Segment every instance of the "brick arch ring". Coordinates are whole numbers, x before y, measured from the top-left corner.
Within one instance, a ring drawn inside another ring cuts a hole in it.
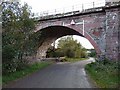
[[[101,51],[98,45],[94,39],[85,31],[84,32],[84,36],[83,34],[83,30],[80,29],[79,26],[74,25],[71,25],[67,26],[67,27],[76,31],[83,35],[93,46],[98,56],[99,55],[101,54]]]
[[[69,25],[65,26],[59,25],[53,25],[49,26],[43,27],[40,29],[36,31],[41,31],[41,30],[51,27],[53,27],[57,26],[66,28],[71,29],[79,33],[84,37],[89,40],[89,41],[93,46],[98,56],[99,55],[101,54],[101,51],[98,45],[94,39],[85,31],[84,32],[84,36],[83,34],[83,30],[80,29],[79,26],[75,25]]]

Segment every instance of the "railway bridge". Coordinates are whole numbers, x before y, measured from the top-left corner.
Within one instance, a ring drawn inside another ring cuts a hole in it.
[[[120,38],[119,40],[120,28],[120,2],[107,2],[105,5],[105,6],[88,9],[80,11],[74,11],[66,13],[59,14],[59,13],[54,15],[50,15],[39,17],[39,19],[36,19],[40,22],[36,25],[36,28],[35,33],[40,33],[41,31],[44,32],[44,40],[37,52],[37,53],[36,57],[38,58],[45,57],[46,55],[46,51],[55,40],[63,36],[70,35],[78,35],[86,38],[87,39],[88,39],[95,49],[97,53],[98,58],[103,59],[103,58],[107,58],[111,60],[118,60],[119,57],[120,59],[120,49],[119,44]]]

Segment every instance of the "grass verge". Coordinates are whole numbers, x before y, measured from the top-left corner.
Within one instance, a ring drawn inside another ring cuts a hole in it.
[[[0,74],[0,87],[2,84],[2,76]]]
[[[0,64],[0,86],[2,86],[2,64]]]
[[[106,63],[102,61],[99,62],[94,62],[90,64],[87,64],[85,68],[90,77],[95,81],[99,89],[100,88],[118,88],[119,87],[120,79],[120,73],[117,72],[119,71],[118,68],[119,70],[118,63],[110,61],[107,61]]]
[[[25,68],[24,70],[18,71],[15,72],[8,75],[6,75],[2,76],[2,84],[4,85],[10,82],[18,79],[30,74],[41,69],[46,67],[52,63],[49,62],[42,62],[38,63],[35,63],[31,65],[30,66]]]
[[[89,58],[65,58],[66,61],[71,62],[75,62],[88,59]]]

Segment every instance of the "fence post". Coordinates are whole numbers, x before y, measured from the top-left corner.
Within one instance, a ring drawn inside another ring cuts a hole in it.
[[[56,13],[56,8],[55,10],[55,15]]]
[[[74,6],[72,6],[72,11],[74,11]]]
[[[63,15],[65,12],[65,8],[63,8]]]
[[[46,17],[48,14],[48,9],[46,12]]]
[[[93,1],[93,9],[95,7],[95,3]]]
[[[82,3],[82,12],[84,9],[84,5]]]

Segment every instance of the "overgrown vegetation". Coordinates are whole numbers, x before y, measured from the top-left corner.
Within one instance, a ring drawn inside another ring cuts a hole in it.
[[[119,64],[120,66],[120,61],[119,63],[117,62],[112,61],[105,59],[107,60],[93,62],[93,63],[86,65],[86,70],[92,79],[95,81],[99,88],[118,88],[120,84],[120,72],[119,74],[120,69]]]
[[[86,60],[88,58],[65,58],[66,60],[64,61],[71,62],[75,62],[83,60]]]
[[[2,86],[2,71],[0,71],[0,86]],[[2,70],[2,65],[0,63],[0,70]]]
[[[6,1],[1,3],[2,7],[2,74],[4,75],[12,73],[18,71],[22,70],[28,66],[28,62],[25,57],[33,54],[35,50],[37,45],[35,45],[36,43],[35,39],[31,39],[33,36],[34,38],[34,30],[36,22],[34,21],[33,14],[31,11],[30,7],[26,4],[25,3],[22,7],[19,2],[12,2]]]
[[[96,51],[93,49],[89,49],[90,53],[87,55],[90,57],[96,57]]]
[[[4,85],[10,82],[11,81],[16,80],[30,74],[45,67],[51,64],[51,62],[42,62],[40,63],[35,63],[31,65],[28,66],[22,70],[14,72],[14,73],[7,74],[2,77],[2,79],[3,83],[2,81],[3,85]]]
[[[82,46],[81,44],[76,41],[78,40],[74,40],[72,36],[69,36],[61,38],[58,42],[58,47],[57,48],[51,47],[48,49],[47,53],[47,57],[61,57],[76,58],[86,58],[88,56],[86,52],[88,51],[83,47]]]

